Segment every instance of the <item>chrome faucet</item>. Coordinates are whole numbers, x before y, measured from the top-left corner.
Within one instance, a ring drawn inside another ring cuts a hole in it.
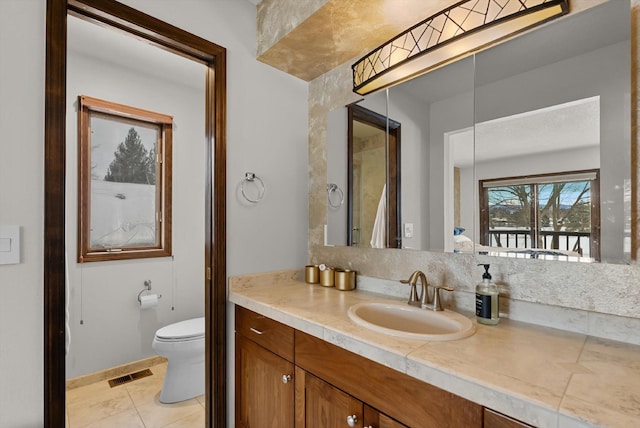
[[[412,306],[420,307],[424,309],[429,309],[435,311],[443,311],[439,292],[442,288],[447,291],[454,291],[454,289],[446,286],[431,286],[434,290],[433,295],[433,299],[430,298],[428,288],[429,290],[429,285],[427,281],[426,276],[422,271],[417,270],[412,273],[409,279],[399,281],[402,283],[410,285],[410,294],[408,304]],[[420,280],[422,287],[419,296],[417,293],[417,281]]]

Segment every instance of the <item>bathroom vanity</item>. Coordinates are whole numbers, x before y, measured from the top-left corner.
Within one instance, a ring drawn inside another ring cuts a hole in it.
[[[256,426],[252,421],[273,421],[269,425],[282,427],[361,426],[389,427],[422,426],[482,427],[482,410],[481,406],[324,341],[241,307],[236,306],[236,366],[237,374],[236,426]],[[259,406],[264,397],[275,397],[273,406]]]
[[[370,427],[483,427],[632,426],[638,419],[640,411],[633,402],[640,376],[637,360],[640,356],[640,347],[503,319],[497,327],[478,325],[474,335],[465,339],[446,342],[427,342],[382,335],[355,324],[347,316],[348,307],[361,302],[398,302],[392,297],[360,291],[345,292],[304,283],[294,271],[230,278],[229,300],[236,304],[236,426],[268,425],[283,427],[347,426]]]

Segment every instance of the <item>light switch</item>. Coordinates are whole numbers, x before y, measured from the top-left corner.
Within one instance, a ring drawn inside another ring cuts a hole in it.
[[[10,238],[6,238],[0,237],[0,252],[10,252],[11,250],[11,240]]]
[[[20,226],[16,225],[2,225],[0,228],[0,265],[5,264],[16,264],[20,263]]]

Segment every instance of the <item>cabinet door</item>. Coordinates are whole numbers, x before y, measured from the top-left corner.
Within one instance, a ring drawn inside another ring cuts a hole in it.
[[[339,428],[362,427],[363,413],[363,404],[358,400],[318,378],[296,367],[296,406],[299,410],[296,416],[296,428]]]
[[[408,428],[407,426],[398,422],[384,414],[376,410],[369,406],[365,405],[364,408],[364,421],[363,426],[366,428]]]
[[[294,407],[295,391],[293,379],[294,373],[294,368],[293,364],[240,335],[236,335],[236,426],[247,428],[263,428],[267,427],[280,428],[294,428]]]

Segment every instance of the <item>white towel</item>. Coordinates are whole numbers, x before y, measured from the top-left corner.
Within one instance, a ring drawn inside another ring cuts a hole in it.
[[[376,216],[373,227],[371,240],[370,243],[372,248],[385,248],[386,234],[386,184],[384,184],[381,196],[379,203]]]

